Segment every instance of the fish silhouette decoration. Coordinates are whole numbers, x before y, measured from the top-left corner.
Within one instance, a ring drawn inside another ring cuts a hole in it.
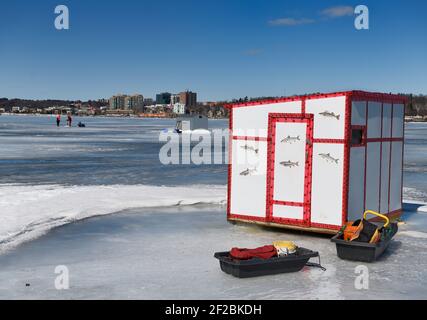
[[[247,151],[249,151],[247,150],[254,151],[257,155],[259,151],[259,149],[257,149],[252,146],[245,145],[240,147],[242,148]]]
[[[339,160],[338,158],[334,158],[329,154],[331,153],[320,153],[319,156],[324,159],[328,162],[332,162],[338,164]]]
[[[252,168],[254,169],[247,168],[247,169],[241,172],[240,175],[243,176],[247,176],[253,174],[255,171],[256,173],[257,168]]]
[[[287,137],[280,141],[283,143],[290,143],[292,144],[293,142],[300,141],[300,136],[292,137],[288,135]]]
[[[287,161],[283,161],[279,163],[285,167],[289,167],[290,168],[299,166],[299,162],[297,161],[298,162]]]
[[[340,119],[340,115],[333,112],[327,111],[325,111],[318,114],[321,115],[325,117],[332,118],[334,118],[338,120]]]

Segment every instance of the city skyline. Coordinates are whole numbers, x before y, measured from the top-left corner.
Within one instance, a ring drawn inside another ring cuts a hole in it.
[[[427,63],[425,58],[427,22],[423,17],[427,4],[423,1],[363,1],[370,11],[370,30],[356,30],[351,9],[360,3],[356,1],[335,2],[331,1],[302,1],[297,3],[289,1],[215,1],[202,3],[195,1],[123,1],[119,3],[101,3],[75,0],[65,2],[70,11],[70,30],[57,31],[54,27],[54,7],[59,4],[53,0],[39,3],[27,0],[0,3],[0,9],[4,14],[0,24],[0,41],[5,44],[0,49],[0,97],[30,99],[93,100],[109,97],[118,92],[140,92],[148,98],[164,91],[175,92],[174,88],[190,88],[198,93],[199,101],[219,101],[242,97],[279,96],[319,92],[331,92],[352,89],[399,93],[427,93],[426,75]],[[178,14],[181,19],[171,19]]]

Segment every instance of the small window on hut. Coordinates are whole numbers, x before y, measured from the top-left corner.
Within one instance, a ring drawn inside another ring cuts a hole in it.
[[[364,139],[365,128],[363,127],[353,127],[352,130],[351,141],[351,145],[354,146],[360,145],[364,145],[365,142]]]

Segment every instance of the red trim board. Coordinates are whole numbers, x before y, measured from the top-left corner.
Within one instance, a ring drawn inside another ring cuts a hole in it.
[[[229,134],[228,155],[228,177],[227,198],[227,217],[230,218],[231,216],[231,198],[232,178],[232,151],[233,133],[232,128],[233,130],[233,109],[229,109]]]
[[[367,176],[367,143],[363,146],[365,147],[364,162],[364,187],[363,185],[364,191],[364,196],[363,201],[364,205],[363,206],[365,212],[366,210],[366,194]],[[366,101],[366,104],[365,109],[366,107],[365,114],[365,121],[366,133],[368,130],[368,105],[369,105],[368,101]]]
[[[347,222],[348,210],[349,188],[349,177],[350,155],[351,133],[351,120],[352,104],[351,93],[346,94],[345,109],[345,121],[344,128],[345,132],[344,141],[345,139],[344,148],[344,154],[343,177],[342,205],[342,226]]]
[[[267,141],[270,139],[267,137],[263,137],[245,136],[236,136],[232,135],[232,139],[234,140],[238,140],[255,141]]]
[[[304,207],[304,203],[302,202],[283,201],[281,201],[277,200],[273,200],[272,199],[271,204],[277,205],[288,206],[300,207]]]

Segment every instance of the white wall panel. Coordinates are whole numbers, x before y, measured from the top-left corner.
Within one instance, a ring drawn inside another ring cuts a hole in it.
[[[390,138],[391,136],[391,121],[392,109],[392,105],[390,104],[384,104],[383,107],[383,114],[382,133],[382,137],[385,138]]]
[[[306,100],[306,113],[310,113],[314,114],[314,138],[333,139],[343,139],[345,134],[344,130],[345,124],[345,108],[346,96],[341,96],[337,97],[329,98]]]
[[[314,143],[313,147],[312,188],[311,222],[334,225],[342,225],[342,209],[343,187],[343,172],[344,144],[334,144]],[[337,161],[328,160],[328,154]]]
[[[378,211],[379,207],[379,194],[380,172],[380,143],[368,143],[367,148],[367,160],[366,167],[367,165],[366,174],[366,210]]]
[[[352,221],[356,220],[360,218],[364,211],[364,178],[365,156],[365,148],[363,147],[350,148],[349,188],[348,205],[348,220]]]
[[[361,125],[365,126],[366,124],[366,101],[355,101],[353,102],[352,103],[352,113],[351,118],[352,116],[351,124],[354,125]]]
[[[243,135],[267,137],[268,118],[269,113],[301,113],[302,103],[301,101],[293,101],[291,102],[287,102],[254,106],[252,107],[238,107],[233,109],[233,135]],[[250,132],[249,134],[245,134],[246,130]]]
[[[305,123],[279,122],[276,125],[275,154],[274,175],[274,200],[285,201],[300,202],[304,202],[304,188],[305,166],[306,132],[307,124]],[[288,137],[297,138],[299,139],[289,142],[281,142]],[[292,164],[284,166],[281,162],[288,162]]]
[[[380,138],[381,136],[381,103],[375,102],[369,102],[368,105],[368,120],[367,137],[370,138]]]
[[[267,152],[267,142],[258,141],[233,140],[232,147],[232,168],[231,191],[231,214],[236,214],[252,216],[265,217],[266,213],[266,174]],[[259,152],[243,149],[245,145],[255,148]],[[246,175],[241,175],[247,168],[250,172]]]
[[[303,220],[304,216],[304,208],[302,207],[289,206],[277,205],[273,205],[273,217],[280,218],[294,219]]]
[[[393,133],[392,137],[395,138],[399,138],[403,137],[403,128],[404,110],[404,106],[401,104],[396,104],[394,105],[393,106],[393,127],[392,129]]]
[[[382,147],[381,174],[381,192],[380,209],[380,213],[388,213],[388,201],[389,189],[388,191],[389,183],[389,174],[390,152],[390,142],[384,142],[382,143]]]
[[[392,142],[392,152],[391,150],[392,156],[391,166],[390,189],[390,212],[401,209],[401,200],[402,178],[401,170],[402,168],[402,152],[403,142]]]

